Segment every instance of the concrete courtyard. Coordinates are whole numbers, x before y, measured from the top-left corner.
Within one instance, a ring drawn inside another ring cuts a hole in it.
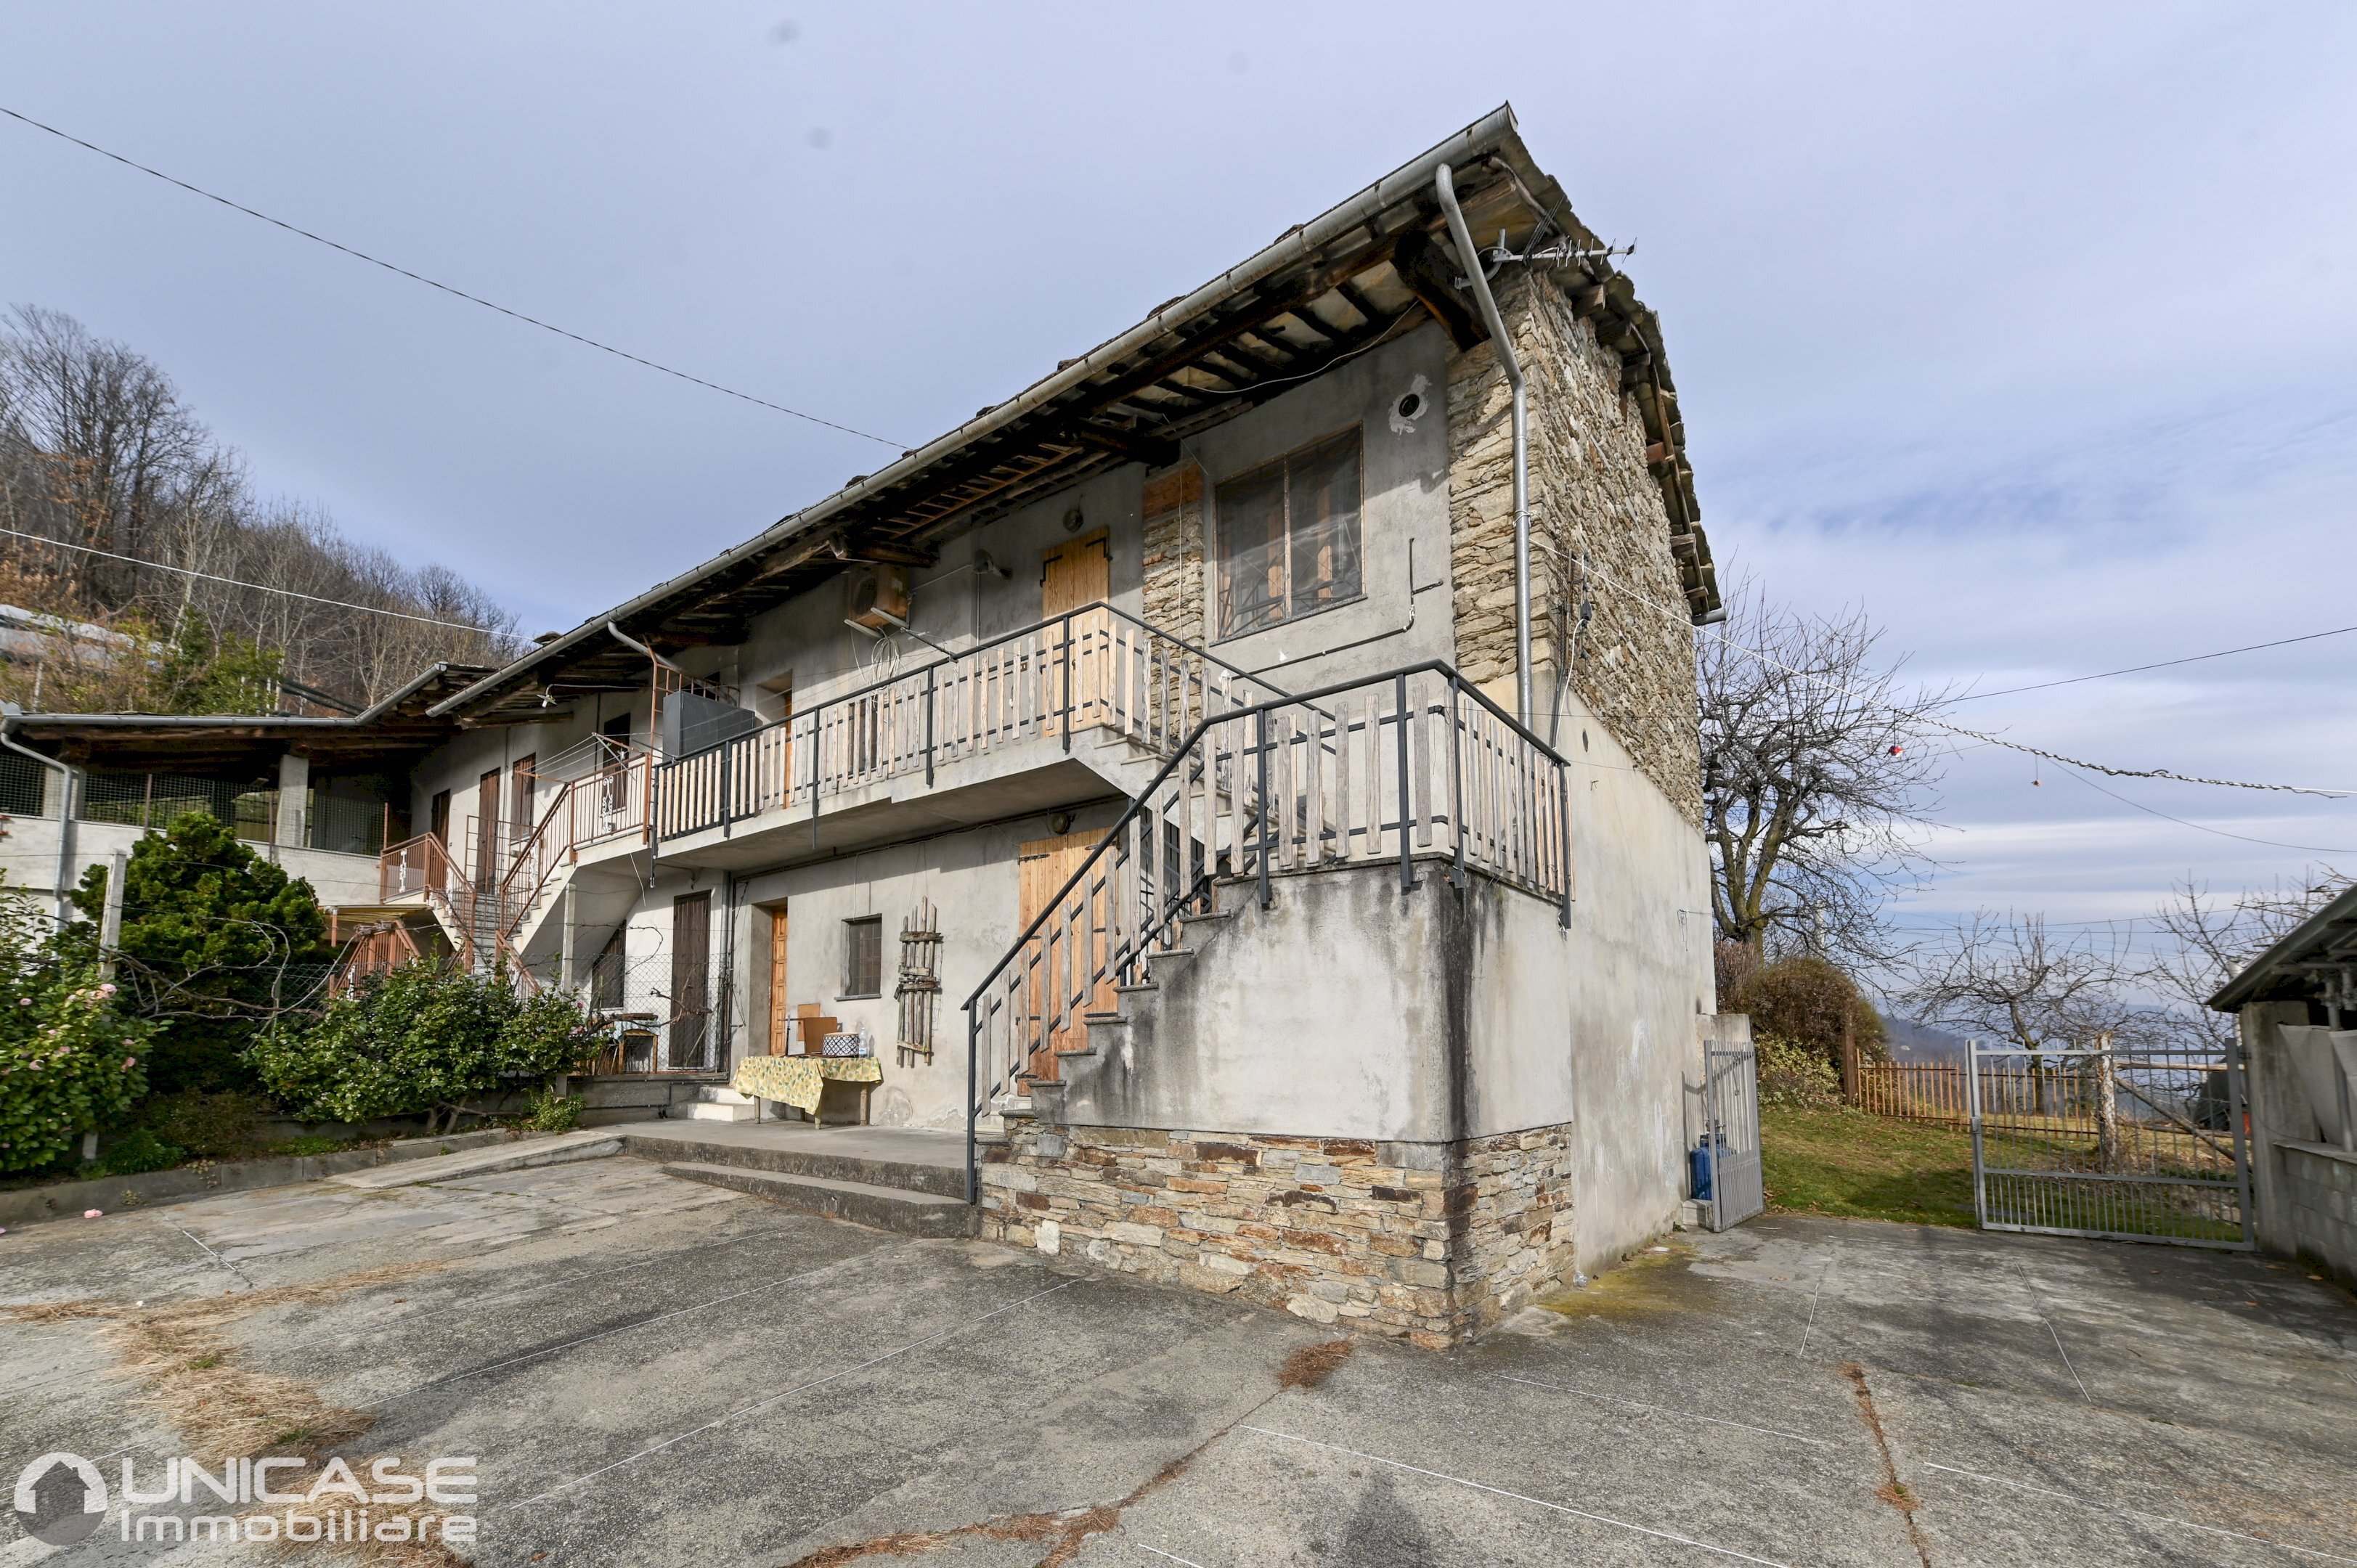
[[[607,1158],[376,1190],[327,1182],[42,1224],[0,1239],[0,1480],[50,1450],[140,1463],[142,1487],[167,1455],[255,1442],[361,1455],[473,1455],[481,1474],[475,1562],[501,1564],[1248,1565],[1295,1564],[2357,1564],[2357,1303],[2289,1262],[2168,1249],[1770,1217],[1726,1236],[1680,1236],[1471,1347],[1443,1356],[1367,1340],[1336,1351],[1331,1332],[1218,1297],[1155,1290],[978,1242],[891,1236],[664,1176],[642,1160]],[[11,1515],[0,1563],[364,1560],[353,1547],[124,1543],[111,1520],[81,1544],[53,1549],[20,1533]]]

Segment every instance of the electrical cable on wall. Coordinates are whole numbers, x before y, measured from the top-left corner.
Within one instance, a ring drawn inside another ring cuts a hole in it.
[[[2,105],[1,114],[209,200],[367,263],[559,337],[723,394],[831,429],[899,449],[907,445],[755,396],[658,362],[496,303],[269,215],[112,151]]]

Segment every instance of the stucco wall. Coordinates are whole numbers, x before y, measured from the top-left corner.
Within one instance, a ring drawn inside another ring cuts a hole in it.
[[[1523,369],[1528,391],[1534,705],[1548,708],[1572,618],[1582,602],[1593,600],[1595,617],[1581,637],[1574,685],[1584,706],[1611,729],[1644,772],[1692,822],[1701,820],[1692,637],[1670,547],[1671,523],[1646,462],[1642,416],[1625,392],[1617,354],[1601,347],[1554,281],[1509,269],[1497,282],[1498,302]],[[1510,390],[1491,343],[1452,356],[1447,371],[1453,598],[1458,663],[1468,678],[1510,693],[1514,671],[1514,585]]]
[[[311,884],[322,906],[376,903],[379,887],[379,864],[376,856],[341,854],[253,841],[248,846],[257,854]],[[46,900],[56,892],[60,828],[58,818],[17,818],[8,822],[6,837],[0,840],[0,875],[8,889],[32,893]],[[144,830],[117,824],[75,822],[70,830],[69,886],[77,884],[89,866],[105,864],[115,851],[130,852],[143,835]]]
[[[733,886],[719,874],[659,870],[626,920],[625,954],[652,985],[667,985],[673,897],[703,889],[711,893],[716,1005],[732,891],[737,905],[727,1055],[731,1058],[769,1050],[770,1009],[770,920],[782,908],[788,923],[787,1004],[816,1003],[847,1029],[863,1029],[873,1038],[884,1076],[870,1102],[871,1119],[880,1124],[963,1128],[966,1101],[966,1019],[960,1004],[1020,934],[1019,845],[1053,835],[1053,818],[1045,813],[736,878]],[[942,936],[933,1057],[904,1061],[899,1050],[899,1004],[895,995],[901,925],[920,897],[931,900]],[[844,995],[847,920],[872,916],[882,920],[883,994],[856,1000]],[[1076,811],[1070,832],[1108,827],[1119,807],[1104,804]]]
[[[2279,1031],[2281,1025],[2309,1026],[2311,1010],[2304,1001],[2250,1004],[2240,1011],[2238,1022],[2246,1064],[2255,1237],[2260,1247],[2280,1253],[2303,1254],[2324,1263],[2343,1280],[2357,1283],[2357,1155],[2330,1146],[2301,1075],[2291,1061]]]
[[[1286,689],[1295,690],[1452,654],[1453,638],[1447,613],[1448,446],[1441,392],[1448,344],[1437,327],[1426,324],[1188,442],[1183,463],[1146,479],[1146,607],[1153,623]],[[1355,426],[1362,435],[1361,597],[1258,632],[1219,638],[1215,586],[1206,557],[1218,550],[1217,489],[1223,481],[1315,441]],[[1415,419],[1394,418],[1400,401],[1413,392],[1427,405]]]
[[[1395,867],[1362,867],[1277,878],[1274,907],[1264,912],[1250,884],[1222,888],[1222,908],[1234,911],[1157,990],[1125,1003],[1131,1022],[1097,1030],[1098,1054],[1070,1063],[1063,1086],[1037,1091],[1041,1120],[1065,1125],[1343,1138],[1441,1145],[1541,1127],[1564,1127],[1577,1214],[1573,1231],[1583,1267],[1601,1265],[1668,1226],[1683,1196],[1690,1088],[1700,1079],[1700,1034],[1711,1007],[1702,848],[1692,831],[1599,728],[1592,728],[1571,789],[1578,887],[1567,929],[1552,905],[1476,876],[1460,897],[1439,862],[1418,862],[1419,889],[1403,894]]]

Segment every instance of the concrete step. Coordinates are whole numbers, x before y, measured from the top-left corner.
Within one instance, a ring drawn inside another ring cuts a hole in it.
[[[716,1186],[776,1202],[783,1206],[906,1235],[933,1238],[972,1236],[977,1232],[978,1210],[959,1198],[865,1183],[720,1165],[683,1162],[661,1165],[665,1175]]]
[[[722,1085],[710,1085],[698,1088],[693,1096],[696,1101],[716,1104],[751,1106],[758,1104],[757,1100]]]
[[[705,1099],[700,1094],[696,1100],[673,1103],[668,1110],[669,1119],[738,1122],[750,1122],[757,1119],[759,1108],[752,1102],[728,1103]]]
[[[623,1151],[623,1141],[610,1132],[591,1130],[556,1135],[526,1135],[508,1143],[329,1176],[328,1180],[358,1189],[379,1189],[481,1176],[572,1161],[617,1155]]]
[[[659,1163],[718,1166],[848,1183],[964,1200],[965,1184],[963,1142],[947,1142],[945,1153],[919,1160],[889,1157],[891,1153],[860,1149],[864,1129],[816,1130],[807,1143],[838,1144],[841,1150],[769,1142],[724,1142],[716,1132],[711,1140],[625,1133],[625,1153]]]

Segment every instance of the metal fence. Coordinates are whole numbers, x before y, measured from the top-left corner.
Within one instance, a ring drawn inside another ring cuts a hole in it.
[[[681,974],[668,953],[629,956],[612,951],[593,961],[581,979],[583,999],[604,1026],[609,1042],[590,1069],[597,1074],[647,1074],[719,1071],[726,1069],[735,1018],[724,994],[729,977],[716,956],[699,975]],[[523,964],[510,959],[534,987],[554,987],[561,983],[555,958]]]
[[[78,821],[163,830],[187,812],[208,813],[232,826],[240,839],[266,843],[274,836],[280,795],[274,783],[261,780],[237,781],[168,773],[91,769],[83,777],[75,812]]]
[[[2236,1054],[2198,1049],[2115,1048],[2030,1051],[1972,1042],[1964,1075],[1972,1126],[1975,1208],[1983,1228],[2236,1249],[2251,1247],[2249,1169],[2244,1123],[2244,1069]]]
[[[54,771],[13,752],[0,751],[0,816],[38,817],[46,814],[45,791],[48,776]]]

